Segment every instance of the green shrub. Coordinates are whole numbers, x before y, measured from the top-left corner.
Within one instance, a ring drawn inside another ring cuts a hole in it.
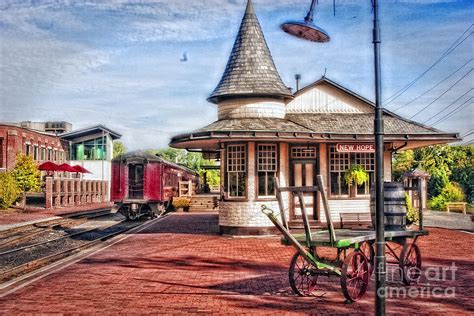
[[[418,223],[419,219],[419,213],[417,209],[413,207],[409,196],[406,192],[405,194],[405,201],[407,209],[407,222],[410,223]]]
[[[0,209],[4,210],[9,208],[19,197],[21,192],[12,174],[8,172],[9,173],[0,173]]]
[[[174,198],[172,202],[173,207],[178,209],[179,208],[188,208],[190,205],[190,201],[188,198],[182,197],[177,197],[179,198]]]
[[[449,184],[449,177],[445,169],[436,169],[431,172],[431,177],[428,183],[428,190],[430,197],[435,197],[441,194],[442,190]]]
[[[440,194],[429,201],[430,208],[438,210],[444,210],[446,206],[446,203],[451,202],[460,202],[465,201],[465,195],[461,187],[456,183],[449,182],[442,190]]]

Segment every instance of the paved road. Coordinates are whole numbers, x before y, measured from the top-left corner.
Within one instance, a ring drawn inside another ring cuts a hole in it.
[[[465,230],[474,232],[474,227],[473,223],[471,219],[471,214],[454,213],[452,212],[449,213],[437,211],[430,211],[424,213],[424,226],[452,229]]]
[[[288,286],[287,269],[294,251],[290,248],[281,246],[278,238],[238,238],[224,237],[217,234],[217,214],[183,214],[171,216],[143,231],[75,264],[47,276],[11,294],[0,299],[0,314],[10,315],[20,313],[76,313],[129,314],[133,313],[200,314],[227,314],[268,315],[320,313],[355,314],[370,314],[373,309],[374,293],[372,284],[363,300],[354,304],[345,304],[337,278],[330,281],[323,277],[321,281],[321,289],[316,297],[303,298],[292,295]],[[474,279],[474,256],[472,249],[474,235],[457,231],[432,228],[430,236],[420,238],[419,242],[423,255],[423,263],[435,276],[429,282],[424,276],[419,285],[411,288],[411,293],[398,291],[388,299],[388,312],[406,314],[424,313],[429,314],[462,315],[474,311],[474,303],[472,298]],[[449,273],[445,273],[445,281],[436,279],[436,271],[443,267],[449,267],[453,262],[456,267],[455,278]],[[396,278],[387,282],[391,289],[406,291]]]

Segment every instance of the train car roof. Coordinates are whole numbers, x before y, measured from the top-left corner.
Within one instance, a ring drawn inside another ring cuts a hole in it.
[[[143,150],[136,150],[122,154],[112,159],[112,162],[120,163],[121,162],[129,162],[133,161],[140,162],[157,162],[165,164],[172,167],[180,169],[193,174],[197,175],[197,172],[182,165],[177,164],[166,160],[158,156]]]

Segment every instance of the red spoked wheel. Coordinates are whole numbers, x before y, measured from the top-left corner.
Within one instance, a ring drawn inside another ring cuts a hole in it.
[[[401,276],[403,283],[408,286],[415,284],[418,282],[421,275],[421,266],[422,264],[420,251],[417,245],[412,243],[408,243],[404,245],[400,255],[400,259],[399,263]]]
[[[318,277],[317,268],[309,262],[297,252],[296,252],[291,261],[289,272],[289,279],[290,285],[294,293],[300,296],[309,296],[313,295],[314,291],[316,290]]]
[[[365,241],[360,244],[359,251],[363,253],[366,257],[368,261],[369,269],[369,276],[371,276],[373,274],[374,270],[374,262],[375,252],[372,244],[366,241]]]
[[[341,286],[343,293],[345,297],[348,301],[356,301],[364,296],[367,290],[368,286],[370,273],[369,270],[369,264],[367,259],[365,255],[360,252],[353,252],[346,257],[343,263],[342,269],[341,280]]]

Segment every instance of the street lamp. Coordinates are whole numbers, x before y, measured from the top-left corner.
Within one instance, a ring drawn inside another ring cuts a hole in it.
[[[373,22],[374,65],[375,79],[375,113],[374,122],[375,156],[376,169],[375,182],[376,234],[376,250],[375,263],[376,285],[376,293],[375,297],[376,305],[376,315],[385,315],[385,284],[386,266],[385,249],[384,226],[384,198],[383,185],[384,187],[383,170],[384,133],[383,124],[383,111],[381,103],[381,82],[380,59],[380,36],[379,23],[378,0],[372,0],[374,17]],[[299,38],[316,42],[328,42],[330,39],[328,34],[323,30],[312,23],[316,0],[312,0],[310,8],[307,15],[303,21],[289,21],[282,24],[281,27],[285,32]]]
[[[312,0],[310,8],[306,16],[303,21],[287,21],[281,25],[282,30],[291,35],[307,40],[315,42],[329,42],[330,38],[326,31],[316,26],[313,22],[313,14],[315,6],[317,0]]]

